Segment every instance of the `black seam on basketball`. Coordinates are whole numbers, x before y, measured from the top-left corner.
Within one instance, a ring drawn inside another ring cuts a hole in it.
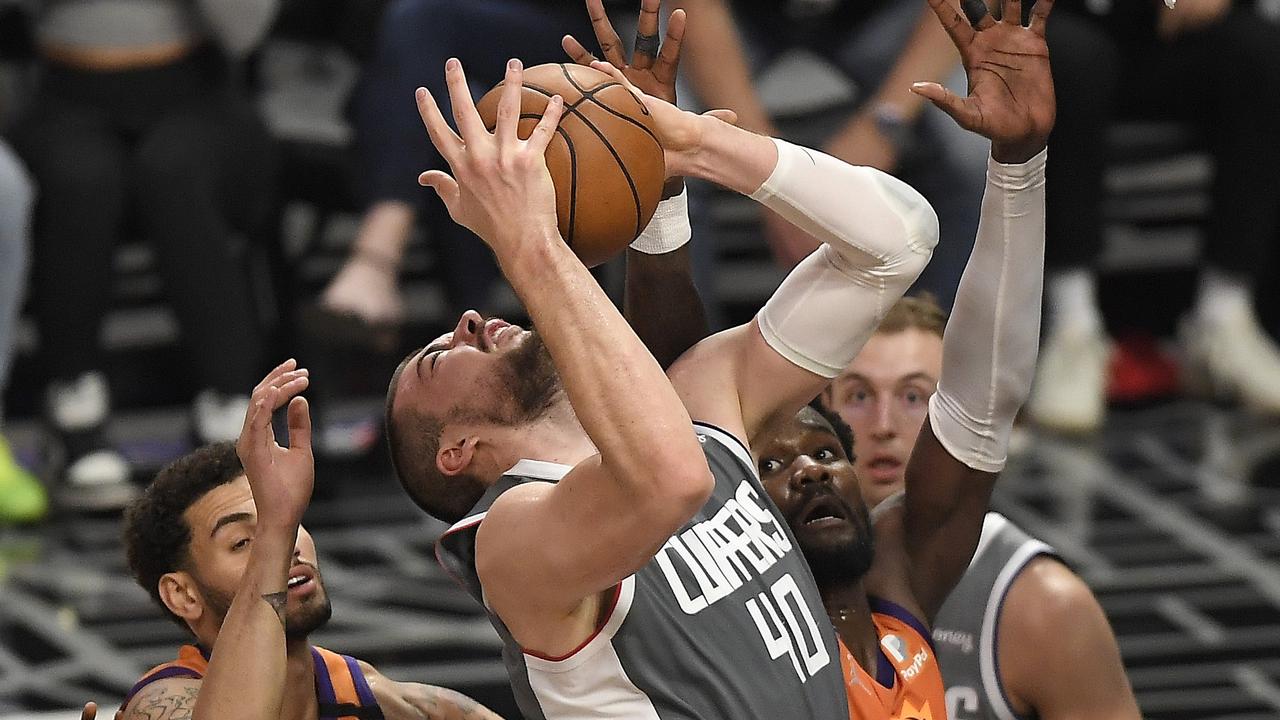
[[[636,211],[636,228],[633,237],[638,236],[643,229],[642,218],[641,201],[635,183],[623,161],[604,134],[589,120],[584,117],[578,118],[597,136],[614,159],[627,182],[631,193]]]
[[[588,100],[593,100],[598,106],[602,104],[585,94],[572,104],[566,104],[563,110],[581,118],[581,112],[577,109],[579,105]],[[533,90],[549,98],[554,97],[554,93],[536,85],[527,84],[522,87]],[[615,82],[610,82],[598,87],[597,90],[602,90],[608,87],[617,86],[620,84]]]
[[[602,84],[588,90],[579,85],[569,72],[565,64],[559,64],[566,80],[583,96],[572,105],[575,109],[584,102],[589,101],[613,115],[634,125],[650,136],[656,144],[661,145],[656,136],[648,127],[632,118],[612,108],[595,98],[596,93],[600,92],[610,87],[622,85],[615,81]],[[648,108],[637,100],[643,114],[649,115]],[[633,95],[627,90],[629,96],[635,99]]]
[[[577,180],[577,173],[576,152],[571,137],[562,128],[557,127],[556,132],[560,134],[565,143],[569,153],[570,165],[570,193],[569,208],[568,231],[564,240],[567,246],[572,250],[576,226]]]

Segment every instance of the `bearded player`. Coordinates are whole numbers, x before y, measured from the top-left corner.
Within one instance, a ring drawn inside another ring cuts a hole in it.
[[[655,97],[642,96],[664,148],[669,175],[702,177],[753,197],[799,223],[826,244],[792,274],[753,322],[711,337],[687,353],[666,376],[558,233],[552,184],[542,155],[563,105],[555,98],[527,141],[515,137],[522,67],[510,63],[493,134],[486,131],[474,109],[460,65],[450,60],[446,72],[458,132],[449,127],[429,94],[418,92],[424,123],[454,174],[425,173],[452,215],[486,241],[538,329],[538,333],[466,312],[455,329],[405,359],[388,388],[388,432],[396,473],[415,503],[455,525],[440,541],[439,556],[485,606],[504,641],[506,662],[521,709],[530,718],[639,718],[828,719],[848,717],[838,648],[816,585],[782,517],[767,500],[743,440],[805,404],[844,366],[926,264],[937,236],[936,217],[920,195],[887,175],[733,127],[716,117],[693,115]],[[673,13],[662,53],[657,46],[657,12],[641,14],[639,50],[632,66],[672,75],[684,14]]]
[[[960,50],[970,78],[971,97],[959,99],[934,86],[916,87],[964,126],[994,141],[978,238],[957,295],[956,311],[947,330],[947,364],[906,471],[906,498],[881,511],[873,530],[850,460],[835,431],[844,424],[810,407],[775,421],[751,438],[760,476],[771,497],[792,528],[816,576],[829,617],[840,634],[851,716],[866,718],[942,718],[947,710],[943,685],[928,626],[968,564],[979,538],[991,486],[1004,463],[1013,416],[1027,396],[1036,355],[1043,270],[1045,142],[1053,120],[1054,102],[1043,31],[1051,3],[1039,2],[1031,12],[1031,27],[1021,27],[1021,3],[1005,2],[1004,22],[996,23],[979,2],[966,7],[972,22],[967,24],[947,0],[933,0],[932,6]],[[645,294],[654,308],[671,296],[666,287],[654,286]],[[683,308],[667,309],[668,316],[679,317]],[[639,301],[630,308],[638,314],[644,310]],[[675,335],[698,330],[671,328]]]
[[[308,409],[300,394],[308,385],[308,373],[291,360],[274,369],[255,389],[238,448],[225,442],[204,447],[167,466],[127,511],[125,537],[130,568],[138,581],[168,615],[192,633],[194,642],[181,648],[175,660],[152,669],[128,693],[118,720],[152,720],[163,718],[233,718],[240,720],[323,720],[345,718],[404,720],[498,720],[497,716],[465,696],[438,687],[389,680],[368,664],[309,644],[308,636],[326,623],[332,612],[311,535],[298,523],[310,499],[314,476]],[[288,403],[291,447],[276,445],[270,425],[271,412]],[[92,718],[97,709],[86,708],[84,717]]]

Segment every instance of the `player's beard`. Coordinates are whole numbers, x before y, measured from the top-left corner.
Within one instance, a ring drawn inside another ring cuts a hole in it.
[[[332,606],[318,568],[313,567],[317,589],[300,604],[286,605],[285,620],[285,634],[287,639],[304,639],[327,623],[332,616]],[[221,627],[231,606],[235,594],[223,592],[207,585],[197,579],[196,583],[207,605],[217,618]]]
[[[822,538],[802,539],[797,532],[800,547],[819,587],[856,581],[864,577],[871,567],[874,557],[874,544],[869,515],[865,505],[859,503],[856,507],[848,506],[850,522],[854,530],[852,537],[840,542],[824,542]]]
[[[552,358],[537,330],[531,332],[521,345],[502,356],[505,363],[501,368],[498,387],[507,394],[509,401],[494,420],[510,425],[520,425],[535,421],[546,415],[562,397],[562,383]]]

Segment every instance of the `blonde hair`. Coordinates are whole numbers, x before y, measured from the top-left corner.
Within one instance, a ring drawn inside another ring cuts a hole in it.
[[[895,334],[911,329],[920,330],[942,338],[947,320],[947,314],[938,303],[932,294],[927,292],[916,296],[905,296],[892,306],[878,327],[877,334]]]

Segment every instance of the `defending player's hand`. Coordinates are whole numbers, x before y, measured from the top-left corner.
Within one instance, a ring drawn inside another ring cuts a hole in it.
[[[254,389],[240,438],[237,443],[237,453],[244,466],[257,508],[259,525],[288,528],[297,526],[309,503],[314,483],[314,460],[311,445],[311,424],[307,400],[299,395],[309,384],[309,372],[290,359],[273,369]],[[289,447],[282,447],[276,441],[271,423],[272,413],[288,403]]]
[[[621,40],[613,27],[603,6],[602,0],[586,0],[589,17],[604,60],[617,67],[634,86],[643,92],[672,104],[676,103],[676,80],[682,42],[686,24],[686,14],[681,8],[673,11],[668,21],[665,39],[659,42],[659,17],[661,0],[642,0],[637,27],[637,36],[631,61],[627,60]],[[576,63],[589,66],[597,59],[574,36],[566,35],[562,40],[562,47]]]
[[[446,79],[458,133],[445,120],[434,97],[424,88],[417,89],[417,105],[432,142],[448,163],[453,175],[435,170],[420,174],[419,183],[432,188],[440,195],[454,221],[472,230],[494,250],[500,261],[524,239],[535,233],[558,233],[554,186],[543,155],[563,112],[563,100],[557,95],[549,102],[543,116],[526,141],[517,137],[523,70],[520,60],[509,60],[493,133],[488,132],[477,112],[460,62],[455,58],[446,62]]]
[[[645,93],[627,78],[619,68],[610,63],[602,61],[592,61],[591,67],[606,72],[628,88],[647,108],[654,120],[656,133],[665,153],[666,173],[668,177],[696,175],[690,170],[695,167],[708,124],[723,122],[736,125],[737,115],[732,110],[718,109],[699,114],[683,110],[664,100]]]
[[[993,158],[1004,163],[1024,163],[1045,147],[1055,119],[1056,106],[1045,35],[1045,26],[1054,0],[1037,0],[1031,11],[1029,28],[1022,26],[1022,0],[1003,0],[1002,21],[992,19],[984,0],[962,0],[968,20],[955,7],[956,0],[928,0],[959,51],[968,77],[969,92],[967,97],[959,97],[937,83],[916,83],[911,90],[929,99],[963,127],[991,139]]]

